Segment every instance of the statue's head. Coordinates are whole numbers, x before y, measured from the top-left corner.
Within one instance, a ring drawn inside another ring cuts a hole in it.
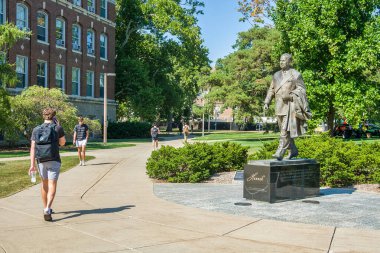
[[[286,53],[282,55],[280,59],[280,66],[282,70],[286,70],[290,68],[292,60],[292,55],[287,53]]]

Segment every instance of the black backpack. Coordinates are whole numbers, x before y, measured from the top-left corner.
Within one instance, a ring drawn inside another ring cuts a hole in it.
[[[154,127],[152,130],[152,137],[157,137],[158,133],[158,128]]]
[[[59,151],[58,138],[58,134],[55,130],[56,125],[54,124],[43,124],[39,126],[35,129],[36,133],[35,132],[36,141],[35,139],[36,145],[36,157],[39,163],[40,162],[44,162],[59,159]]]

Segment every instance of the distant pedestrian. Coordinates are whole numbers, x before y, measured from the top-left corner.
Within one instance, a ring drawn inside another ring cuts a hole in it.
[[[186,143],[188,138],[188,137],[190,133],[190,128],[188,124],[186,122],[183,128],[184,140]]]
[[[41,125],[33,129],[31,140],[30,163],[29,174],[36,171],[35,163],[35,159],[37,159],[38,168],[39,174],[42,180],[41,191],[42,199],[44,207],[43,213],[45,221],[51,221],[52,217],[51,215],[52,211],[51,207],[56,193],[57,183],[61,166],[61,161],[59,151],[59,146],[64,146],[66,142],[64,131],[55,118],[56,111],[50,107],[43,110],[43,115],[44,123]]]
[[[156,124],[155,123],[151,129],[151,134],[152,140],[153,150],[159,149],[158,148],[158,135],[160,132],[160,131]]]
[[[84,123],[84,119],[83,117],[79,117],[78,119],[78,123],[75,127],[74,129],[73,144],[77,147],[79,160],[80,161],[79,165],[81,166],[85,166],[85,158],[86,146],[88,142],[89,133],[89,129],[87,125]]]
[[[179,135],[181,135],[183,131],[183,126],[182,122],[179,122],[178,127],[179,131]]]

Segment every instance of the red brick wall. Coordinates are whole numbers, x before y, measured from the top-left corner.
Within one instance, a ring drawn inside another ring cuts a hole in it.
[[[48,62],[48,87],[55,88],[55,68],[56,64],[61,64],[65,66],[65,93],[71,95],[71,89],[72,67],[77,67],[81,69],[81,85],[80,96],[86,96],[86,74],[87,70],[94,71],[95,77],[94,98],[99,97],[100,73],[115,73],[115,28],[107,23],[101,21],[99,16],[90,14],[86,15],[76,11],[76,8],[69,8],[58,3],[63,1],[57,0],[57,2],[50,0],[7,0],[7,13],[8,21],[14,23],[16,19],[16,5],[18,2],[23,3],[29,7],[29,26],[33,34],[30,38],[18,42],[9,52],[9,62],[14,63],[17,55],[21,55],[29,57],[28,68],[28,81],[29,85],[35,85],[37,82],[37,60],[43,60]],[[39,10],[45,11],[48,15],[49,46],[37,41],[37,28],[36,17]],[[66,21],[65,40],[66,49],[61,49],[56,47],[56,40],[55,36],[56,22],[56,17],[62,17]],[[72,25],[77,22],[78,17],[82,31],[81,44],[82,54],[76,53],[72,51],[72,37],[71,35]],[[95,32],[95,57],[87,56],[86,38],[88,29],[93,29]],[[101,33],[105,33],[108,38],[108,61],[100,60],[100,42],[99,38]],[[108,99],[114,99],[115,88],[114,78],[108,78]],[[108,18],[114,21],[115,15],[114,4],[108,3]],[[96,12],[100,14],[100,0],[96,0]],[[87,10],[87,0],[82,0],[83,9]],[[42,8],[45,2],[45,9]],[[60,15],[63,10],[63,16]]]

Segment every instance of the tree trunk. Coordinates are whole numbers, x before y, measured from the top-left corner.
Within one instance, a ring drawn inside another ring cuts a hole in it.
[[[168,132],[172,132],[172,120],[173,116],[172,112],[170,112],[167,119],[167,127],[166,131]]]
[[[335,111],[335,107],[334,109],[333,105],[330,105],[329,111],[327,117],[327,123],[328,129],[330,133],[331,138],[333,135],[334,125]]]

